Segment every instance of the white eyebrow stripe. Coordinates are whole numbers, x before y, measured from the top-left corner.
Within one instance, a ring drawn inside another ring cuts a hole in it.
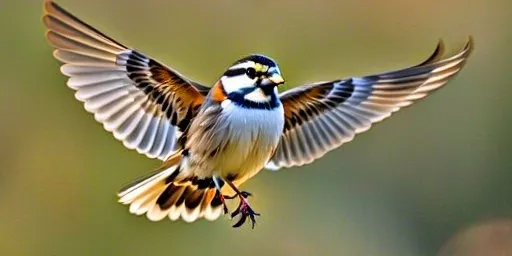
[[[249,62],[245,62],[234,65],[229,68],[229,70],[239,69],[244,68],[252,67],[256,64],[254,62],[250,61]]]
[[[254,80],[250,79],[244,74],[242,75],[241,75],[230,77],[223,76],[221,79],[224,89],[227,94],[234,92],[246,87],[251,88],[249,87],[254,87]]]

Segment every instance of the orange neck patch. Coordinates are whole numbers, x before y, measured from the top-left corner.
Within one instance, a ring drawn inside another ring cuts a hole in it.
[[[221,81],[219,81],[212,87],[211,92],[211,96],[212,100],[220,103],[226,99],[227,99],[227,95],[226,95]]]

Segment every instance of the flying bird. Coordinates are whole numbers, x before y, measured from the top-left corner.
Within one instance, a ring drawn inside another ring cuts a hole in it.
[[[124,187],[118,192],[119,202],[129,206],[129,212],[136,215],[146,215],[150,221],[159,221],[165,218],[192,222],[200,218],[215,220],[224,213],[238,218],[233,227],[239,227],[248,220],[254,225],[257,213],[248,202],[249,192],[240,190],[240,186],[264,168],[274,170],[299,166],[310,163],[353,139],[355,135],[368,130],[371,126],[444,85],[462,69],[473,47],[471,37],[462,50],[451,56],[444,56],[444,46],[441,40],[431,56],[418,65],[403,69],[379,74],[306,84],[280,93],[277,88],[285,82],[274,59],[257,54],[241,58],[224,71],[212,86],[203,85],[139,51],[120,43],[82,21],[52,1],[45,0],[43,21],[47,28],[46,37],[55,49],[52,55],[63,64],[59,70],[68,78],[66,85],[75,91],[75,96],[103,127],[125,146],[149,157],[164,161],[158,169]],[[238,201],[238,207],[230,213],[225,201],[234,199]]]

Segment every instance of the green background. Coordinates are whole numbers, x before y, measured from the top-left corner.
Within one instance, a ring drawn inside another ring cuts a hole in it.
[[[115,194],[122,185],[156,167],[160,163],[126,149],[86,112],[67,87],[44,36],[44,28],[41,22],[42,2],[34,0],[0,0],[0,255],[327,255],[436,255],[450,238],[462,230],[498,219],[497,228],[505,227],[512,214],[511,121],[512,70],[510,1],[488,0],[409,1],[321,0],[314,1],[226,0],[211,1],[63,0],[58,2],[79,17],[122,43],[134,47],[197,80],[211,85],[229,64],[248,53],[263,53],[276,59],[287,82],[285,89],[307,82],[376,73],[414,65],[429,55],[440,37],[445,39],[449,50],[459,50],[469,34],[474,37],[476,48],[462,72],[444,88],[412,107],[404,110],[310,165],[276,172],[263,171],[243,187],[255,194],[251,203],[262,215],[256,228],[233,229],[227,216],[215,222],[202,221],[192,224],[167,221],[156,223],[128,214],[128,208],[117,203]]]

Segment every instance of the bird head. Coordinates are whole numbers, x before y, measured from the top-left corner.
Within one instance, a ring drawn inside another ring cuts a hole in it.
[[[227,95],[232,95],[243,98],[241,100],[260,103],[264,103],[273,100],[277,94],[277,86],[284,83],[284,80],[276,63],[271,59],[262,55],[250,55],[235,62],[223,75],[220,80]]]

